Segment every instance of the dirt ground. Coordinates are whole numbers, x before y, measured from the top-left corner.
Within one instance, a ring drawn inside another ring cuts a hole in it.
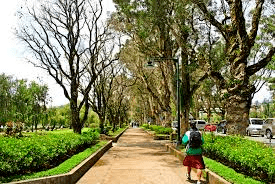
[[[130,128],[120,137],[118,142],[114,144],[112,148],[102,156],[100,160],[76,183],[79,184],[181,184],[196,183],[196,173],[192,173],[192,181],[187,181],[186,173],[186,169],[179,160],[179,159],[165,151],[162,141],[155,140],[140,128]]]

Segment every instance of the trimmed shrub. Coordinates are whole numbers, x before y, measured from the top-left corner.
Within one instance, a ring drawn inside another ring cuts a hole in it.
[[[165,127],[156,125],[143,124],[142,127],[146,129],[151,129],[149,130],[155,131],[156,134],[165,134],[170,135],[173,131],[173,129],[169,127]]]
[[[22,174],[34,171],[37,171],[45,169],[50,168],[63,157],[71,152],[75,152],[83,147],[94,144],[96,139],[99,137],[99,133],[95,131],[92,130],[85,132],[81,135],[66,131],[65,132],[59,131],[61,132],[55,133],[49,132],[41,135],[35,134],[30,134],[26,137],[17,138],[11,137],[1,137],[0,142],[0,176],[8,176],[16,174]]]
[[[225,165],[229,166],[238,172],[239,172],[252,177],[256,179],[266,181],[266,182],[270,181],[275,182],[275,164],[274,153],[272,149],[262,143],[261,143],[246,139],[240,136],[214,136],[210,134],[204,134],[205,144],[203,145],[204,149],[204,155],[222,163]]]

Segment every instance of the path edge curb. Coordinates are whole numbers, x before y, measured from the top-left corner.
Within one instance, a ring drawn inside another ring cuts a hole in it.
[[[208,184],[231,184],[231,183],[225,180],[225,179],[213,172],[208,169],[205,169],[204,171],[206,174],[206,178],[205,178]],[[167,151],[171,154],[172,154],[176,157],[182,162],[184,160],[185,156],[186,155],[182,152],[178,150],[173,146],[169,144],[165,144],[166,150]],[[191,168],[196,172],[197,172],[196,169]]]
[[[114,143],[116,143],[120,137],[129,127],[129,126],[124,129],[126,130],[124,130],[119,134],[115,137],[111,139]]]

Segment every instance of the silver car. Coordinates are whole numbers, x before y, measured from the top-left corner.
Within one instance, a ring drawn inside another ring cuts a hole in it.
[[[196,123],[196,127],[200,130],[204,129],[207,124],[206,121],[202,120],[191,120]]]
[[[263,126],[263,132],[265,136],[266,134],[266,138],[270,139],[271,138],[272,138],[274,134],[275,136],[275,118],[267,118],[265,121],[264,125]]]
[[[263,130],[263,126],[264,122],[263,119],[257,118],[249,118],[249,125],[246,129],[246,132],[248,136],[255,135],[260,135],[264,136]]]

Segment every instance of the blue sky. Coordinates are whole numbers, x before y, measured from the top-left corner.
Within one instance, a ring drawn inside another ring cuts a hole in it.
[[[29,80],[42,81],[49,86],[49,93],[53,100],[52,106],[67,104],[68,100],[63,96],[63,90],[56,84],[54,80],[50,77],[42,70],[34,67],[30,64],[26,62],[22,56],[25,48],[20,47],[18,41],[14,35],[14,29],[16,26],[16,18],[15,14],[20,2],[20,0],[5,1],[5,6],[0,6],[0,20],[1,24],[0,37],[1,42],[0,46],[1,58],[1,62],[0,73],[4,73],[8,75],[12,75],[18,79],[25,79]],[[260,102],[264,100],[264,98],[270,98],[270,93],[266,89],[265,85],[254,97],[253,102],[257,100]],[[115,9],[112,0],[104,0],[105,4],[104,5],[106,11],[114,11]]]

